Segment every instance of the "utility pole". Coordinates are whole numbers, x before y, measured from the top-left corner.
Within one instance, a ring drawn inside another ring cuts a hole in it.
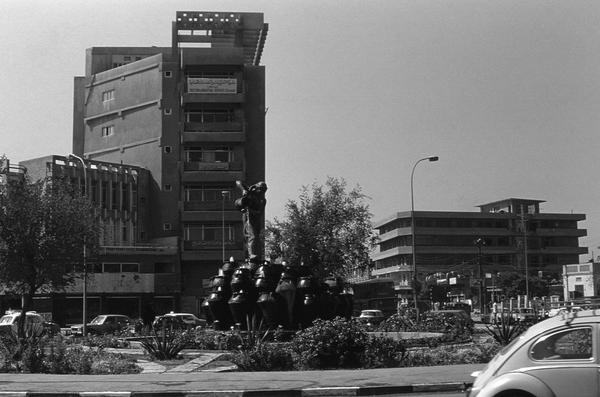
[[[486,294],[484,282],[485,281],[485,277],[482,270],[482,259],[481,261],[482,253],[482,248],[485,244],[485,240],[482,238],[476,238],[475,243],[478,249],[478,267],[479,289],[479,298],[480,312],[482,315],[485,314],[486,309],[485,298]]]
[[[523,205],[521,205],[521,211],[520,215],[523,232],[523,237],[524,245],[523,243],[524,251],[524,258],[525,278],[526,296],[529,300],[529,294],[528,271],[528,259],[527,236],[527,229],[525,216],[524,209]]]

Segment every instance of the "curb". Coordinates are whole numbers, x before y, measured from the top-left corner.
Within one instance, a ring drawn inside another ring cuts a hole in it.
[[[334,387],[327,387],[294,389],[235,390],[201,391],[187,391],[127,392],[49,392],[0,392],[0,397],[208,397],[212,396],[217,397],[329,397],[360,396],[380,396],[390,394],[402,394],[432,392],[464,392],[473,383],[463,382],[448,382],[433,384],[418,384],[402,386]]]

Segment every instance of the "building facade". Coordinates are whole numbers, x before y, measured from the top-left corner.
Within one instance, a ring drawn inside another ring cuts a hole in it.
[[[268,28],[260,13],[178,11],[172,25],[172,45],[167,47],[92,47],[86,51],[85,75],[74,78],[73,153],[85,162],[86,171],[76,157],[50,156],[21,163],[30,173],[42,176],[65,173],[71,176],[74,183],[87,184],[87,192],[100,208],[106,232],[102,237],[102,254],[92,267],[94,276],[90,283],[90,314],[113,312],[137,316],[148,306],[159,315],[171,309],[200,314],[200,303],[207,296],[210,278],[216,274],[225,258],[244,260],[246,256],[241,213],[234,208],[234,201],[241,196],[236,180],[251,185],[265,179],[265,67],[260,64]],[[81,285],[76,285],[64,295],[69,299],[81,299]]]
[[[371,256],[374,264],[370,277],[389,277],[394,279],[399,297],[407,299],[411,296],[413,285],[413,234],[417,279],[422,282],[432,279],[445,279],[447,284],[456,286],[451,294],[456,298],[468,298],[468,287],[473,285],[471,280],[485,277],[486,273],[505,271],[518,271],[536,275],[542,272],[556,274],[559,280],[563,264],[578,263],[579,255],[587,253],[587,248],[580,247],[578,239],[586,235],[586,229],[578,229],[578,222],[585,220],[585,214],[541,213],[540,206],[541,200],[531,200],[512,198],[478,206],[480,212],[414,211],[415,226],[411,224],[411,211],[397,213],[374,224],[374,228],[379,232],[378,247]]]

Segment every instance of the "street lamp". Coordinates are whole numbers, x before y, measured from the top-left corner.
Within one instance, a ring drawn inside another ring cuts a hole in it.
[[[230,192],[226,190],[222,190],[224,191],[221,191],[222,201],[222,263],[226,262],[225,261],[225,198],[227,195],[228,197]]]
[[[84,233],[83,240],[83,271],[82,304],[82,316],[83,322],[82,329],[82,333],[84,337],[87,335],[87,276],[86,246],[86,238]],[[69,154],[69,158],[74,158],[80,161],[82,165],[83,169],[84,183],[84,195],[87,199],[87,175],[86,166],[84,160],[80,157],[74,154]]]
[[[482,270],[482,263],[481,259],[482,255],[482,248],[485,244],[485,240],[482,238],[476,238],[475,243],[478,249],[478,263],[479,285],[479,299],[480,313],[485,315],[484,310],[486,309],[485,300],[485,292],[482,293],[484,286],[484,281],[485,279]]]
[[[416,166],[421,162],[427,160],[431,162],[438,161],[439,157],[437,156],[431,156],[420,159],[416,161],[412,169],[411,176],[410,191],[411,189],[411,226],[412,248],[413,279],[413,294],[414,304],[417,315],[418,315],[417,294],[416,288],[417,284],[417,267],[416,263],[415,240],[415,228],[414,205],[414,195],[413,191],[414,173]]]

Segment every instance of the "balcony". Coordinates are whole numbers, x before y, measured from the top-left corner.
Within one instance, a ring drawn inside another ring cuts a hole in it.
[[[184,201],[184,211],[219,211],[223,209],[227,211],[235,210],[235,204],[231,201],[227,200],[223,203],[220,199],[216,201]]]
[[[184,162],[184,171],[188,172],[193,171],[243,171],[243,164],[241,161],[225,162]]]
[[[183,242],[184,250],[189,251],[212,250],[222,250],[223,246],[221,241],[205,241],[187,240]],[[233,241],[225,241],[225,248],[226,252],[236,250],[240,250],[243,248],[241,242]]]
[[[186,122],[184,125],[184,132],[243,132],[243,121],[236,121],[209,122]]]
[[[197,103],[243,103],[245,99],[245,95],[242,93],[183,93],[181,100],[182,105],[192,104]]]
[[[189,143],[200,142],[204,143],[209,142],[224,142],[222,143],[230,142],[241,143],[246,141],[245,133],[242,131],[210,131],[183,131],[183,143]]]

